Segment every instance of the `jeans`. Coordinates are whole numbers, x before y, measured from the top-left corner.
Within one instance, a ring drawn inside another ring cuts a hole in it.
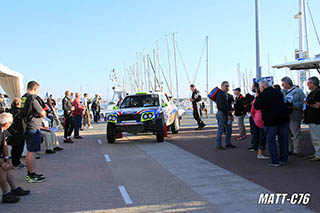
[[[313,146],[314,146],[315,151],[315,155],[320,158],[320,125],[314,124],[309,124],[310,132]]]
[[[82,120],[82,116],[80,115],[75,115],[74,118],[73,117],[75,123],[74,136],[79,136],[79,132],[81,125]]]
[[[271,154],[273,164],[277,164],[281,163],[279,161],[283,162],[287,162],[288,160],[288,150],[289,130],[289,123],[286,123],[281,125],[275,126],[265,126],[264,129],[266,134],[266,138],[270,154]],[[280,156],[279,158],[278,151],[276,140],[276,135],[278,135],[279,146],[280,150]]]
[[[224,131],[225,129],[226,131],[226,145],[230,145],[231,143],[232,126],[232,122],[228,120],[228,119],[227,115],[224,114],[220,111],[218,111],[216,115],[216,116],[218,123],[218,130],[216,140],[216,146],[218,147],[222,146],[222,135]]]
[[[292,119],[289,124],[290,131],[289,136],[289,150],[290,152],[299,153],[301,152],[300,136],[301,134],[301,120],[296,121],[292,121]],[[293,137],[291,139],[291,133]]]
[[[241,137],[246,135],[246,130],[244,122],[245,115],[240,115],[242,116],[237,116],[239,131],[240,131],[240,135]]]

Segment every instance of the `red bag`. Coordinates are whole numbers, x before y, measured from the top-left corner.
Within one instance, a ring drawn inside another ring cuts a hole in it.
[[[218,93],[218,92],[222,91],[217,87],[216,87],[208,94],[208,98],[209,98],[213,101],[215,102],[216,101],[216,97]]]

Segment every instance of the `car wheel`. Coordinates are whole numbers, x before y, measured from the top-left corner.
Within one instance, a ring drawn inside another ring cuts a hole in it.
[[[156,132],[157,142],[163,142],[164,140],[164,123],[162,119],[157,119],[156,122]]]
[[[173,134],[177,134],[179,130],[179,120],[177,116],[176,115],[174,123],[171,125],[171,130]]]
[[[116,131],[115,124],[113,123],[108,123],[107,126],[107,137],[108,143],[115,143],[116,137]]]

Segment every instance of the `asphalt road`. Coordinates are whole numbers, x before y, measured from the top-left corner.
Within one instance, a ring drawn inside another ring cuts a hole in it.
[[[94,129],[81,132],[84,138],[73,144],[62,144],[64,151],[51,155],[41,154],[41,159],[37,161],[37,172],[42,173],[49,179],[44,183],[30,184],[24,181],[26,170],[14,170],[14,175],[18,185],[31,190],[31,194],[16,204],[0,204],[0,212],[308,212],[319,212],[320,189],[317,184],[320,177],[318,162],[312,163],[305,159],[291,157],[288,165],[278,168],[268,168],[265,161],[257,160],[254,153],[250,153],[246,150],[249,145],[249,140],[234,143],[239,148],[232,150],[216,151],[214,137],[216,128],[214,119],[204,120],[209,126],[201,132],[193,130],[194,121],[187,115],[182,121],[182,130],[176,135],[170,134],[165,143],[156,143],[154,135],[144,135],[124,137],[115,144],[107,144],[105,137],[105,124],[94,125]],[[296,205],[257,205],[259,194],[273,192],[311,192],[311,201],[308,207]],[[306,152],[312,152],[307,131],[304,135]]]

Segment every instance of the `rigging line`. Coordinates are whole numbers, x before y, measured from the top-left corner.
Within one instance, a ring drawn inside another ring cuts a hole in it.
[[[205,40],[201,54],[198,65],[194,79],[193,84],[195,83],[199,70],[201,63],[201,62],[204,52],[206,44],[206,40]]]
[[[184,69],[185,72],[189,82],[190,85],[191,83],[187,70],[184,62],[179,48],[177,41],[175,41],[179,56],[183,65]]]
[[[164,77],[165,81],[171,96],[172,96],[172,92],[167,80],[166,76],[164,72],[161,64],[160,63],[160,68]]]
[[[319,37],[315,24],[312,14],[310,7],[308,2],[307,1],[307,5],[311,19],[312,23],[316,36],[319,46],[320,46],[320,41]]]
[[[148,57],[149,61],[154,74],[155,76],[156,74],[156,72],[153,65],[151,60],[149,56]],[[156,79],[157,84],[158,82],[159,89],[161,87],[160,83],[157,77]]]

